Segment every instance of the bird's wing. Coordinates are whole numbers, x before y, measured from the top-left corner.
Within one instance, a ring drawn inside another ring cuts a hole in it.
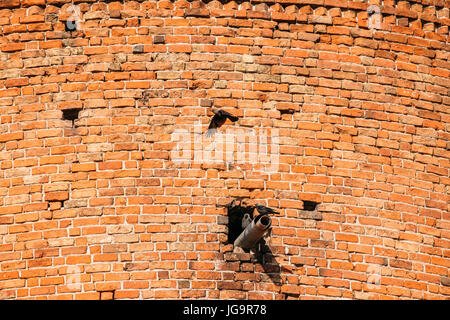
[[[214,115],[210,122],[209,126],[206,132],[206,135],[210,137],[210,136],[214,135],[217,130],[218,125],[219,127],[218,118],[220,118],[216,115]]]
[[[235,116],[232,116],[232,115],[228,117],[232,122],[236,122],[239,118]]]
[[[228,112],[224,110],[222,110],[222,114],[233,122],[236,122],[238,119],[238,117],[234,116]]]
[[[209,125],[208,130],[211,129],[217,129],[215,128],[219,127],[219,123],[220,117],[216,115],[214,115],[211,120]]]
[[[215,121],[214,122],[214,117],[213,117],[210,122],[209,127],[208,125],[208,130],[212,129],[217,128],[217,125]]]
[[[278,212],[271,208],[264,206],[257,206],[257,211],[262,214],[278,214]]]

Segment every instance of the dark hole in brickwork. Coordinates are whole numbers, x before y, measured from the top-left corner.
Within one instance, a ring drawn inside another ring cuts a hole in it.
[[[281,115],[286,114],[294,114],[295,110],[293,109],[279,109]]]
[[[72,127],[74,124],[74,120],[78,119],[79,113],[81,110],[81,108],[73,108],[69,109],[66,109],[62,110],[63,114],[63,120],[68,120],[72,121]]]
[[[247,212],[253,220],[253,216],[254,206],[246,206],[245,202],[241,200],[235,201],[234,199],[233,202],[227,207],[228,211],[228,239],[227,243],[232,244],[243,231],[242,223],[242,219]]]
[[[305,200],[303,202],[303,209],[307,211],[312,211],[316,210],[316,208],[318,204],[317,202]]]
[[[262,267],[262,272],[260,275],[260,282],[272,282],[277,285],[282,285],[283,281],[281,277],[281,267],[275,259],[276,254],[280,254],[280,252],[273,253],[263,236],[252,251],[243,249],[243,252],[227,252],[224,256],[225,261],[230,262],[239,262],[241,272],[245,272],[254,273],[256,269],[249,269],[248,266],[249,262]],[[253,213],[256,207],[248,205],[241,199],[234,199],[227,207],[227,217],[223,216],[218,221],[219,224],[227,224],[228,228],[228,238],[227,243],[232,244],[243,231],[242,220],[245,214],[249,214],[250,218],[254,218]],[[270,228],[267,233],[270,234]]]

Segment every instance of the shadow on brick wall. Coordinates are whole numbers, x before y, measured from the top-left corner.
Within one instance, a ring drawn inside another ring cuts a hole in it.
[[[261,266],[265,275],[276,285],[282,285],[281,269],[281,265],[276,261],[275,256],[270,247],[266,243],[266,242],[263,238],[259,244],[256,253],[256,257],[257,261]],[[269,279],[260,279],[264,281]]]

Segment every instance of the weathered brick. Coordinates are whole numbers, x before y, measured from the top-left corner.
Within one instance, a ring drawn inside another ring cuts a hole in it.
[[[291,0],[260,1],[256,4],[228,2],[115,2],[75,1],[82,11],[81,30],[65,33],[64,24],[70,13],[63,13],[58,27],[57,8],[71,4],[70,0],[0,0],[0,23],[4,35],[0,48],[0,275],[0,298],[78,299],[199,298],[213,299],[392,298],[448,299],[448,251],[447,196],[449,167],[448,158],[448,49],[446,43],[448,11],[441,0],[434,3],[384,2],[382,30],[368,28],[365,1]],[[249,204],[262,203],[277,209],[259,259],[253,253],[243,253],[227,242],[233,217],[227,215],[226,205],[239,196]],[[240,119],[236,122],[226,121],[212,138],[203,135],[212,117],[211,109],[224,107]],[[241,145],[221,150],[220,140],[226,132]],[[73,122],[62,119],[62,109],[81,109]],[[244,142],[247,132],[256,137],[254,157]],[[175,147],[195,148],[176,161]],[[274,150],[272,157],[259,153],[267,147]],[[371,282],[379,273],[382,282],[372,287]],[[307,200],[317,202],[315,209],[307,205]],[[81,281],[71,289],[70,281]]]

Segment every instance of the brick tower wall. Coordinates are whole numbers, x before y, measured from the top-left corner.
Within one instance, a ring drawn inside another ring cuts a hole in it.
[[[0,299],[158,299],[162,298],[249,299],[318,299],[334,298],[367,299],[450,299],[450,97],[449,1],[437,0],[385,1],[299,0],[207,1],[0,0]],[[228,238],[229,220],[226,206],[235,199],[267,205],[281,213],[272,219],[272,227],[256,249],[247,253],[234,247]],[[236,122],[226,121],[211,139],[204,136],[214,108],[222,108],[241,118]],[[225,149],[214,143],[227,134],[239,149]],[[257,152],[251,152],[251,144],[238,144],[240,138],[256,139]],[[212,145],[219,157],[213,159],[207,148]],[[263,146],[270,146],[270,162],[264,153]]]

